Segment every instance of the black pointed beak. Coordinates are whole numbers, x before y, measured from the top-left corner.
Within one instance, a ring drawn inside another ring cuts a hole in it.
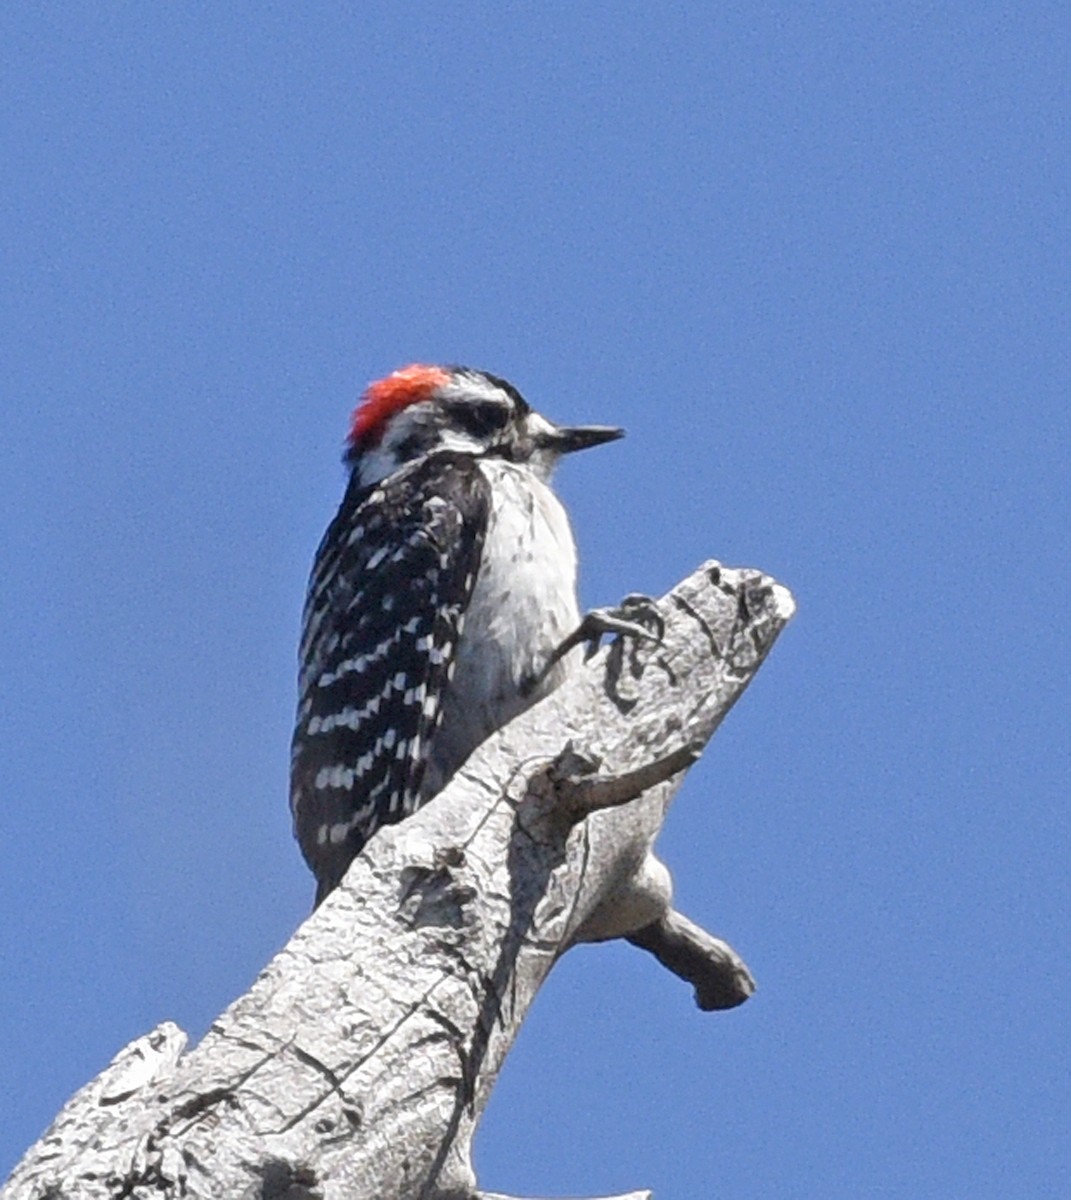
[[[625,432],[622,428],[592,425],[588,426],[557,427],[545,436],[545,444],[562,455],[596,446],[624,437]]]

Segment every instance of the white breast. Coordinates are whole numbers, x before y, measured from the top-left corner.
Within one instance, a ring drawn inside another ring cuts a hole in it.
[[[562,681],[563,665],[559,665],[534,693],[521,694],[522,687],[543,668],[550,653],[580,623],[576,592],[576,549],[566,512],[549,486],[524,467],[498,460],[484,460],[479,466],[491,484],[492,505],[480,569],[458,647],[454,677],[443,704],[442,724],[432,743],[423,791],[426,796],[438,790],[479,743]]]

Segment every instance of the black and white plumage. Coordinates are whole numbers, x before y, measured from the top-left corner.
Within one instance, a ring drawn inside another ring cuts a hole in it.
[[[297,839],[318,883],[317,903],[338,884],[350,862],[378,827],[403,819],[439,790],[480,742],[561,681],[564,663],[548,668],[554,651],[578,625],[575,548],[566,513],[547,483],[560,454],[619,437],[621,431],[602,427],[556,427],[533,411],[513,387],[497,377],[468,369],[412,366],[370,386],[355,413],[347,456],[352,473],[345,497],[318,550],[309,584],[300,654],[298,714],[292,749],[291,804]]]

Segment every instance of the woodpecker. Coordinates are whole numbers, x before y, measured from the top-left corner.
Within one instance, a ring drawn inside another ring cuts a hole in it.
[[[582,638],[576,591],[576,547],[567,514],[548,483],[560,456],[619,438],[624,431],[606,426],[558,426],[536,413],[511,383],[481,370],[414,364],[368,386],[353,414],[344,459],[351,472],[344,498],[317,551],[309,582],[300,647],[298,707],[291,762],[291,808],[297,840],[317,880],[317,905],[339,883],[353,858],[378,828],[406,818],[440,790],[478,744],[560,683],[568,666],[563,652]]]

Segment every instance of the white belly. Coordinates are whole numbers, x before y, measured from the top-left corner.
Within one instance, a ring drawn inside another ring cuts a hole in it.
[[[479,572],[458,647],[454,677],[443,704],[442,723],[432,742],[422,794],[434,795],[481,741],[559,684],[565,667],[560,663],[533,693],[520,691],[545,666],[548,656],[580,622],[576,594],[576,550],[567,515],[551,489],[528,470],[509,463],[487,460],[480,467],[492,484],[492,507]]]

